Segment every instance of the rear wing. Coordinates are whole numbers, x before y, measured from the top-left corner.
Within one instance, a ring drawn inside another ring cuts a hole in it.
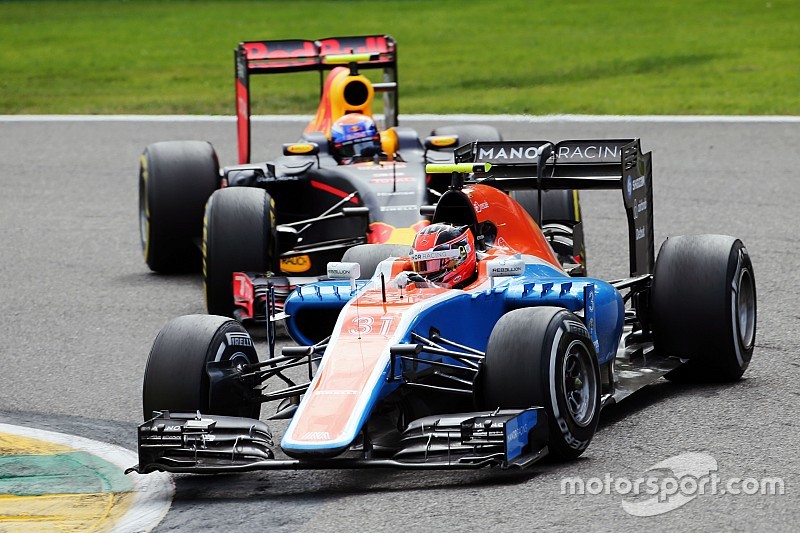
[[[527,141],[477,142],[459,147],[455,152],[455,164],[473,164],[471,178],[466,182],[490,185],[503,190],[526,189],[542,190],[557,189],[600,189],[621,191],[629,228],[630,272],[632,277],[653,273],[655,260],[653,220],[652,169],[651,152],[642,153],[639,139],[613,139],[609,140],[566,140],[555,144],[548,141]]]
[[[359,69],[383,69],[383,82],[372,84],[375,91],[384,93],[384,104],[385,124],[387,128],[397,125],[398,106],[397,91],[397,57],[395,40],[389,35],[333,37],[313,41],[305,40],[273,40],[240,42],[235,51],[237,128],[239,164],[250,163],[250,96],[249,83],[251,74],[271,74],[313,71],[320,72],[320,94],[322,94],[325,72],[341,65],[336,56],[350,55],[346,63],[356,63]],[[355,61],[351,54],[358,54]]]

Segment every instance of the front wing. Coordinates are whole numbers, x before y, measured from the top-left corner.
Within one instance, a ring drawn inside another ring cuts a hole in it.
[[[426,417],[412,422],[402,434],[400,449],[390,457],[375,457],[367,439],[338,458],[286,460],[275,458],[272,434],[266,423],[252,419],[201,414],[160,412],[156,417],[138,427],[139,464],[125,471],[143,473],[166,471],[176,473],[211,473],[285,469],[345,469],[378,468],[443,470],[452,469],[474,469],[493,465],[505,469],[527,467],[547,455],[548,419],[541,407],[527,409],[453,414]]]

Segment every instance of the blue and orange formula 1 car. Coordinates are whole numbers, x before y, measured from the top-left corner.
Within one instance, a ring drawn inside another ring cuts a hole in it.
[[[324,273],[327,262],[339,260],[347,248],[364,243],[410,243],[416,231],[429,222],[419,211],[419,206],[434,203],[447,187],[446,181],[425,174],[425,163],[454,161],[452,153],[457,143],[502,138],[495,128],[483,125],[459,125],[435,129],[424,141],[412,129],[398,126],[397,44],[389,35],[304,40],[242,42],[235,52],[239,164],[220,169],[217,155],[210,143],[199,141],[169,141],[148,145],[141,158],[139,186],[140,233],[145,259],[152,271],[166,272],[198,268],[202,262],[208,312],[243,319],[263,317],[264,287],[268,283],[278,288],[280,302],[296,282],[315,280]],[[271,162],[251,163],[250,76],[258,74],[282,74],[308,71],[320,73],[320,99],[316,113],[297,142],[283,145],[283,155]],[[555,197],[545,199],[548,219],[577,218],[577,204],[570,192],[559,191]],[[372,110],[378,94],[383,94],[384,130],[376,128]],[[254,292],[254,305],[235,305],[233,294],[245,295]],[[363,72],[382,71],[381,81],[371,81]],[[232,288],[233,272],[244,272],[238,275],[236,290]],[[531,212],[539,208],[531,202]]]
[[[328,264],[329,280],[298,288],[286,299],[287,331],[301,346],[284,348],[282,354],[259,362],[249,334],[236,322],[215,316],[183,316],[171,322],[160,332],[151,351],[143,385],[145,423],[138,428],[139,471],[210,472],[289,468],[299,469],[376,467],[462,469],[492,465],[504,468],[525,467],[547,455],[563,460],[581,456],[593,437],[602,408],[665,376],[671,379],[735,380],[743,374],[752,357],[756,324],[756,291],[752,263],[741,241],[719,235],[683,236],[666,239],[655,261],[653,232],[651,156],[641,153],[638,139],[547,142],[475,142],[455,150],[455,164],[428,167],[429,173],[446,172],[452,183],[435,207],[433,223],[447,222],[471,228],[478,254],[474,281],[459,289],[434,285],[412,271],[407,247],[394,253],[382,244],[351,248],[341,262]],[[630,250],[630,278],[611,281],[566,275],[538,224],[504,190],[578,189],[619,189],[627,213]],[[289,458],[276,459],[274,438],[266,422],[259,421],[261,402],[282,402],[270,419],[291,418],[278,446]],[[286,373],[293,367],[307,368],[309,383],[295,383]]]

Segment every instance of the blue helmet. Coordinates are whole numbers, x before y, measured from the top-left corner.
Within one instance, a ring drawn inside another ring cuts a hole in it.
[[[361,114],[351,113],[343,116],[335,121],[331,127],[331,138],[334,155],[339,158],[370,157],[381,152],[381,146],[380,135],[373,120],[369,117]]]

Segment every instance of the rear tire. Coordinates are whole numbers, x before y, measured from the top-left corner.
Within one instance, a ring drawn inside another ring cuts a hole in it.
[[[668,375],[672,380],[733,381],[739,379],[751,361],[755,341],[757,310],[755,281],[751,259],[741,241],[730,236],[716,235],[698,235],[668,238],[661,246],[655,268],[650,299],[654,346],[662,354],[691,360]]]
[[[171,141],[155,143],[147,146],[140,160],[139,185],[139,212],[141,244],[145,261],[151,270],[164,273],[194,271],[199,270],[201,265],[201,254],[198,246],[202,232],[204,207],[211,194],[220,187],[219,165],[215,151],[209,143],[200,141]]]
[[[550,190],[542,192],[543,215],[542,228],[563,267],[574,263],[577,258],[582,268],[575,271],[574,275],[586,276],[586,255],[582,237],[579,244],[579,252],[576,258],[574,247],[575,234],[571,225],[557,223],[562,222],[576,224],[582,221],[582,217],[579,194],[577,190]],[[519,191],[510,191],[510,196],[539,224],[539,210],[538,191]]]
[[[348,249],[344,254],[342,258],[342,262],[352,262],[359,263],[360,267],[360,279],[367,279],[373,276],[379,263],[390,257],[399,257],[408,256],[410,249],[410,245],[386,244],[362,244]]]
[[[163,410],[232,416],[237,416],[258,419],[260,412],[260,403],[251,404],[234,388],[219,389],[213,398],[210,389],[210,382],[206,367],[208,362],[233,360],[236,365],[258,363],[257,354],[248,333],[238,322],[218,316],[200,315],[189,315],[175,318],[162,328],[155,340],[149,355],[143,382],[143,413],[145,421],[151,418],[153,411]]]
[[[502,316],[493,329],[488,342],[485,359],[481,370],[480,403],[487,409],[521,409],[536,406],[544,407],[548,417],[550,438],[548,444],[551,456],[558,460],[571,460],[581,455],[591,441],[598,423],[601,401],[600,373],[593,345],[586,328],[580,319],[567,310],[554,307],[535,307],[515,310]]]
[[[274,205],[269,195],[262,189],[246,187],[229,187],[215,192],[207,202],[203,238],[203,275],[207,309],[210,314],[232,317],[234,309],[232,282],[232,273],[243,271],[264,273],[277,271],[277,242],[274,224]]]

